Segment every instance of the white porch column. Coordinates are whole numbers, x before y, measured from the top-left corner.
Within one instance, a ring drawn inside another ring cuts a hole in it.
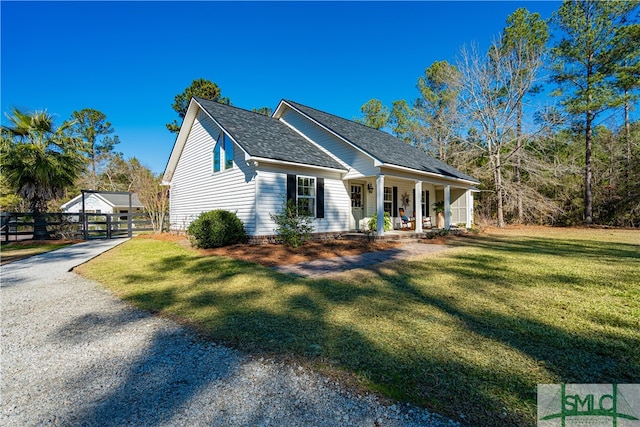
[[[472,225],[473,211],[473,199],[472,194],[470,189],[467,189],[465,193],[467,210],[466,217],[466,228],[470,229]]]
[[[414,213],[415,219],[415,233],[422,233],[422,214],[423,216],[422,209],[422,181],[415,181],[415,206],[416,208]]]
[[[376,195],[377,227],[376,231],[378,236],[384,236],[384,175],[378,174],[376,180]]]
[[[444,188],[444,205],[445,213],[444,211],[445,217],[445,229],[448,230],[450,229],[451,214],[450,197],[450,185],[445,185]]]

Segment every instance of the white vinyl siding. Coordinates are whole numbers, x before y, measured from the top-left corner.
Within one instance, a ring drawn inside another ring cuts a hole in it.
[[[274,235],[276,226],[270,215],[281,211],[283,203],[286,199],[287,174],[295,174],[302,177],[324,178],[324,197],[325,205],[324,218],[315,218],[312,224],[316,233],[349,231],[350,197],[344,183],[337,174],[322,172],[315,173],[306,168],[289,168],[285,169],[272,167],[261,169],[257,172],[256,205],[256,235]]]
[[[415,218],[414,205],[414,194],[415,184],[413,181],[394,178],[385,179],[385,185],[391,185],[397,187],[397,210],[393,213],[392,217],[396,218],[393,222],[394,226],[395,226],[401,223],[399,209],[404,209],[405,214],[404,215],[409,218]],[[408,204],[403,205],[402,195],[407,194],[409,200]]]
[[[414,216],[413,205],[413,190],[415,187],[415,182],[388,176],[385,176],[384,185],[385,188],[389,188],[391,192],[389,198],[385,198],[385,211],[390,211],[394,226],[399,222],[399,208],[405,208],[405,216],[411,217]],[[370,217],[376,214],[376,191],[374,190],[371,194],[367,193],[365,212],[365,217]],[[395,212],[391,212],[393,208],[393,187],[397,187],[397,208]],[[409,195],[410,203],[405,207],[403,207],[401,197],[405,192]],[[367,182],[371,183],[375,189],[376,182],[373,179]],[[390,210],[387,210],[389,204],[391,206]],[[365,190],[367,186],[365,183]]]
[[[223,209],[236,213],[243,222],[248,233],[252,235],[255,230],[255,171],[244,162],[240,162],[230,169],[213,173],[211,154],[221,131],[210,118],[201,112],[193,124],[171,182],[170,197],[170,219],[172,229],[184,230],[200,213],[216,209]],[[234,158],[243,158],[244,154],[241,149],[234,144]]]
[[[451,197],[451,224],[454,225],[467,222],[467,203],[466,190],[462,189],[454,189],[452,188],[450,193]]]
[[[460,223],[467,223],[467,217],[469,210],[466,193],[468,190],[457,188],[451,188],[450,193],[450,211],[451,215],[450,219],[451,225],[456,225]],[[444,191],[439,189],[435,192],[437,198],[429,202],[433,204],[434,202],[444,200]],[[434,212],[432,219],[436,216]]]
[[[378,170],[374,166],[371,158],[337,137],[331,133],[295,111],[288,108],[281,116],[281,120],[288,124],[318,145],[328,154],[342,163],[345,164],[349,171],[345,179],[351,179],[376,174]]]
[[[101,199],[94,194],[85,194],[85,211],[95,213],[101,212],[102,213],[114,213],[112,206],[106,203]],[[82,200],[81,198],[76,202],[65,209],[65,212],[72,213],[77,213],[82,211]]]

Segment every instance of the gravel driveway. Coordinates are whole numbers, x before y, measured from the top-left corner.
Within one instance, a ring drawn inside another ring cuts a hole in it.
[[[228,348],[200,340],[187,329],[169,320],[159,318],[129,306],[96,284],[68,271],[73,267],[124,241],[104,240],[83,243],[2,266],[0,292],[2,327],[1,349],[2,371],[0,382],[1,426],[65,425],[135,426],[348,426],[429,426],[455,424],[443,418],[404,404],[382,405],[374,395],[360,396],[305,368],[268,359],[258,359]]]

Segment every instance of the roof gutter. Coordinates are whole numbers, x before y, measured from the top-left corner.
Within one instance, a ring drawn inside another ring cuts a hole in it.
[[[340,169],[308,164],[298,163],[280,160],[253,156],[245,156],[245,161],[249,164],[255,162],[256,166],[261,163],[280,165],[287,166],[303,167],[322,170],[332,172],[346,173],[348,171],[345,169]]]

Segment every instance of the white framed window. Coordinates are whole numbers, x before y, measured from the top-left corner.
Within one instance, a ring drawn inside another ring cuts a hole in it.
[[[225,134],[224,137],[224,149],[225,165],[225,169],[229,169],[233,168],[234,164],[234,145],[231,139]]]
[[[383,199],[384,203],[384,211],[389,213],[393,218],[394,214],[392,211],[393,209],[393,188],[391,187],[384,187],[384,195]]]
[[[216,143],[216,144],[213,151],[213,172],[215,173],[220,171],[221,169],[221,147],[220,138]]]
[[[316,195],[316,181],[314,177],[298,176],[297,179],[297,208],[299,214],[315,217]]]
[[[213,154],[213,171],[214,173],[233,168],[234,166],[234,145],[231,139],[222,131],[214,147]]]
[[[363,186],[361,185],[351,185],[351,207],[359,208],[363,207],[363,201],[362,192]]]

